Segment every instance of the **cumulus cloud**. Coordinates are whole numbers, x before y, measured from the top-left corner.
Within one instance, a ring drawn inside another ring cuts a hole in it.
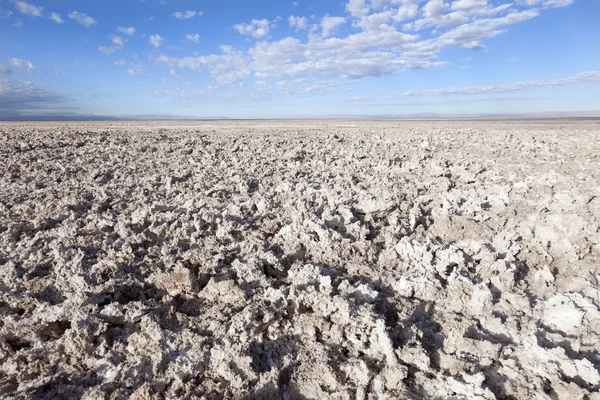
[[[11,67],[16,69],[20,69],[25,71],[30,75],[32,75],[35,69],[35,65],[30,61],[22,59],[16,58],[11,58],[8,62]]]
[[[119,32],[126,35],[132,36],[135,32],[135,28],[133,27],[118,27],[117,30]]]
[[[217,86],[236,86],[251,78],[258,81],[305,79],[352,78],[375,77],[395,74],[403,70],[446,66],[448,62],[440,58],[446,49],[457,48],[480,50],[484,48],[486,40],[502,34],[513,25],[537,17],[541,11],[539,5],[568,4],[568,0],[524,0],[538,5],[517,7],[509,3],[498,5],[487,0],[370,0],[347,0],[345,16],[304,17],[292,16],[288,18],[289,25],[297,30],[304,29],[308,30],[306,39],[287,37],[274,40],[269,36],[275,22],[260,18],[233,27],[237,32],[260,40],[249,48],[242,51],[229,46],[222,46],[223,54],[208,54],[185,57],[173,57],[163,54],[153,60],[174,70],[185,69],[208,72],[214,79]],[[341,34],[339,27],[346,23],[351,23],[353,28],[348,34]],[[420,32],[431,27],[425,34]]]
[[[55,22],[59,24],[65,23],[64,22],[64,21],[59,13],[53,12],[52,12],[49,18]]]
[[[4,65],[0,64],[0,74],[7,75],[11,75],[12,73],[12,72],[9,68]]]
[[[322,36],[325,37],[329,36],[334,33],[338,26],[342,25],[342,24],[346,23],[346,19],[342,17],[332,17],[327,15],[321,19]]]
[[[234,29],[239,33],[243,35],[250,35],[255,38],[259,39],[267,36],[270,32],[270,21],[266,19],[262,19],[258,20],[254,18],[250,23],[246,23],[238,24],[234,25]]]
[[[366,4],[366,0],[350,0],[346,5],[345,10],[353,16],[356,17],[361,17],[366,15],[370,12],[370,7]]]
[[[165,41],[165,39],[161,37],[161,36],[157,34],[158,35],[151,35],[149,38],[149,43],[156,48],[160,47]]]
[[[178,19],[189,19],[193,18],[197,16],[202,16],[204,12],[199,11],[195,11],[187,10],[188,11],[180,12],[176,12],[172,14],[172,16]]]
[[[186,36],[186,40],[187,40],[194,43],[198,44],[200,40],[200,38],[199,34],[195,33],[197,34],[187,34]]]
[[[296,31],[301,30],[307,29],[308,27],[308,19],[305,17],[298,17],[291,15],[293,16],[290,16],[288,21],[290,26],[296,28]]]
[[[418,5],[412,2],[405,2],[398,7],[398,9],[393,11],[395,11],[392,19],[396,22],[400,22],[411,19],[415,18],[418,14],[418,9],[419,9]]]
[[[485,94],[504,93],[557,87],[575,84],[587,83],[588,84],[600,84],[600,71],[589,71],[568,77],[533,81],[521,81],[504,84],[488,85],[481,85],[462,87],[437,89],[420,91],[411,91],[395,93],[389,97],[439,96],[448,95],[474,95]]]
[[[229,86],[234,85],[251,75],[252,70],[249,66],[250,60],[243,52],[236,50],[230,46],[221,46],[222,54],[203,56],[197,56],[178,58],[172,58],[162,54],[154,59],[157,63],[166,65],[171,68],[188,69],[195,71],[207,71],[214,76],[218,86]]]
[[[437,17],[443,14],[445,6],[443,0],[429,0],[425,6],[423,8],[423,13],[425,17]]]
[[[74,11],[68,14],[69,18],[74,20],[80,24],[86,27],[89,27],[97,25],[97,21],[93,18],[83,13],[80,13],[76,11]]]
[[[43,7],[30,4],[24,1],[19,1],[14,2],[15,9],[21,13],[30,16],[34,18],[37,17],[42,17],[43,15]]]

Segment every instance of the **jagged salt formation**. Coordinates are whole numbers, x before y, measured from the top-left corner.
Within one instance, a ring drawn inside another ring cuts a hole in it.
[[[597,398],[600,387],[600,249],[600,131],[596,124],[434,123],[305,121],[213,123],[2,124],[0,130],[0,397],[12,399],[38,398],[133,399],[175,398],[338,399],[450,398],[462,399],[526,398],[530,399]]]

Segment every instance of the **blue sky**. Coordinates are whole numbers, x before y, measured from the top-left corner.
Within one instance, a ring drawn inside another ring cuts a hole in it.
[[[252,118],[322,117],[333,116],[443,114],[452,115],[600,111],[600,0],[403,0],[273,1],[223,0],[216,2],[177,0],[27,0],[0,0],[0,118],[59,116],[97,116],[134,117],[138,115]]]

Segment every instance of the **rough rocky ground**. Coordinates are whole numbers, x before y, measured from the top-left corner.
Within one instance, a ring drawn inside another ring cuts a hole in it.
[[[571,123],[335,121],[263,122],[48,123],[0,123],[0,397],[8,399],[51,398],[118,399],[196,398],[299,399],[597,399],[600,386],[600,126],[596,123]]]

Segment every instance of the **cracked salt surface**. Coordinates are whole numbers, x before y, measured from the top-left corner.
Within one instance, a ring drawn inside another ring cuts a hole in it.
[[[444,122],[361,121],[342,123],[326,121],[262,122],[2,123],[0,131],[0,397],[10,399],[47,398],[118,399],[122,398],[375,399],[416,398],[489,399],[599,399],[600,379],[600,249],[600,130],[592,123]]]

